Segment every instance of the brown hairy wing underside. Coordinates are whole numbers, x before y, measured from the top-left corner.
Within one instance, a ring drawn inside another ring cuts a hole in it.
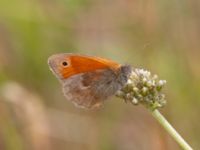
[[[82,74],[75,75],[69,78],[63,82],[63,91],[66,98],[74,103],[78,106],[88,108],[92,108],[100,106],[108,97],[114,95],[118,89],[119,90],[122,86],[121,83],[117,82],[118,78],[118,76],[113,70],[109,69],[104,69],[102,70],[97,70],[95,71]]]

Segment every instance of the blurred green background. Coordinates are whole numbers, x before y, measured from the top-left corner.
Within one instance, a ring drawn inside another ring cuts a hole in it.
[[[200,121],[199,117],[200,111],[200,22],[200,1],[194,0],[171,1],[139,0],[72,0],[0,0],[0,104],[0,150],[7,150],[121,150],[169,150],[180,149],[171,137],[165,132],[144,107],[127,104],[118,98],[113,98],[107,102],[103,109],[95,111],[89,111],[76,108],[62,96],[60,84],[48,69],[47,59],[51,54],[62,52],[78,53],[98,56],[114,60],[120,63],[130,64],[134,67],[147,69],[156,74],[162,79],[167,79],[165,90],[168,102],[165,108],[160,110],[172,124],[191,145],[195,149],[200,149]]]

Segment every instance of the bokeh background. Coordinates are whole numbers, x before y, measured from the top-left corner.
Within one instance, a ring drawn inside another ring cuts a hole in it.
[[[130,64],[134,67],[147,69],[156,74],[162,79],[168,80],[165,91],[168,103],[161,111],[172,124],[195,149],[200,149],[200,78],[200,1],[194,0],[175,0],[171,1],[141,0],[60,0],[0,0],[0,7],[0,150],[7,150],[129,150],[179,150],[180,148],[168,134],[160,126],[143,106],[134,106],[124,103],[121,99],[114,98],[108,101],[102,109],[95,111],[82,110],[75,107],[63,97],[60,84],[48,69],[47,59],[51,54],[62,52],[78,53],[98,56],[111,59],[121,63]]]

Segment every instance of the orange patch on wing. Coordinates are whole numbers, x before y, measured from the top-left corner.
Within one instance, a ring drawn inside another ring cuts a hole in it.
[[[120,66],[121,65],[117,63],[109,60],[104,59],[97,57],[83,56],[75,55],[72,55],[68,56],[68,58],[70,61],[70,65],[67,67],[60,67],[60,69],[59,69],[61,73],[64,78],[67,78],[73,75],[75,75],[81,73],[89,72],[94,71],[100,69],[105,69],[109,68],[115,70],[117,70]]]

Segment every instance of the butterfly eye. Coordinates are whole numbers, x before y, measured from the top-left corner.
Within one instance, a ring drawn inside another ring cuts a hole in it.
[[[63,63],[62,61],[62,65],[66,67],[68,64],[65,60]]]

